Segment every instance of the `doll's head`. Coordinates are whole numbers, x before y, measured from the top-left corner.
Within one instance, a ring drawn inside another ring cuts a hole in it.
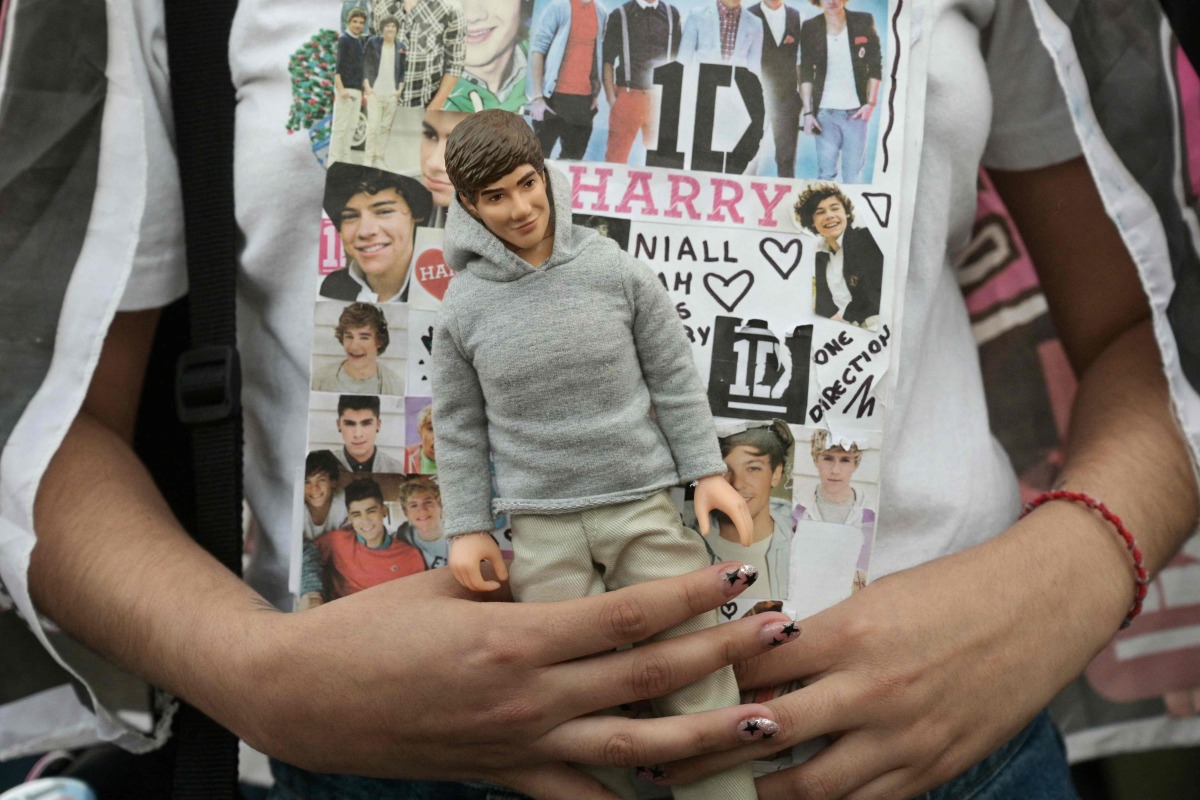
[[[503,110],[494,109],[475,113],[456,127],[448,140],[445,154],[446,170],[463,207],[510,250],[536,267],[543,263],[550,254],[554,235],[553,223],[554,215],[540,143],[522,117]]]
[[[499,109],[491,109],[475,113],[455,127],[446,144],[445,157],[446,171],[451,182],[462,199],[472,204],[477,201],[479,192],[523,165],[528,165],[539,174],[544,173],[544,160],[540,144],[532,130],[521,116]]]

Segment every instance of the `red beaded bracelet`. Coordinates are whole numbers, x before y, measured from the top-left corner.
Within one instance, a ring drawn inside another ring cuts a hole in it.
[[[1068,500],[1078,502],[1100,513],[1103,518],[1115,528],[1117,532],[1124,540],[1128,551],[1133,559],[1135,575],[1135,588],[1131,607],[1120,627],[1122,629],[1128,627],[1136,616],[1141,612],[1149,583],[1149,577],[1144,565],[1143,555],[1133,535],[1124,525],[1120,518],[1109,510],[1103,503],[1084,493],[1064,490],[1045,491],[1024,506],[1022,518],[1044,503],[1055,500]]]

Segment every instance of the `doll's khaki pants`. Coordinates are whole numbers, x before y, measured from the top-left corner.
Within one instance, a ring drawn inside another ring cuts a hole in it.
[[[510,568],[510,583],[517,602],[544,602],[579,598],[693,571],[712,563],[699,535],[685,526],[665,489],[643,499],[559,515],[511,515],[513,558]],[[732,668],[727,667],[653,702],[656,713],[662,716],[685,714],[737,705],[740,701]],[[680,800],[757,800],[749,764],[725,771],[689,785],[673,788],[674,797]],[[717,623],[716,611],[694,618],[654,636],[651,641],[666,639],[705,629]],[[622,796],[631,796],[626,773],[590,769],[586,770]]]

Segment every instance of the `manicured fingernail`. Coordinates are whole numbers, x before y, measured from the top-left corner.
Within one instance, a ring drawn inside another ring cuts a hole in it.
[[[785,622],[773,622],[763,627],[760,632],[760,640],[764,646],[776,647],[796,639],[801,634],[801,628],[794,620]]]
[[[758,570],[753,565],[745,564],[735,570],[731,570],[723,572],[723,584],[727,594],[731,595],[754,584],[758,577]]]
[[[649,766],[640,766],[636,768],[635,773],[636,777],[642,780],[653,782],[664,780],[668,777],[667,771],[662,767],[658,765],[653,765]]]
[[[737,730],[740,739],[744,741],[755,741],[771,739],[779,732],[779,725],[772,720],[761,717],[752,717],[739,722]]]

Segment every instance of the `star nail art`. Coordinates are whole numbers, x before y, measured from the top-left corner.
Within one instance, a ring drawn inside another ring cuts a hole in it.
[[[760,641],[765,645],[773,648],[794,640],[801,634],[801,627],[794,621],[774,622],[763,627],[760,633]]]
[[[743,589],[754,584],[758,578],[758,569],[752,565],[746,564],[735,570],[728,571],[724,573],[724,580],[726,591],[731,594],[738,589],[740,584]]]
[[[635,771],[635,776],[640,779],[652,782],[660,781],[666,779],[668,775],[667,771],[658,765],[653,765],[649,766],[638,766]]]
[[[738,725],[738,736],[744,741],[754,741],[768,739],[774,736],[779,730],[778,724],[772,720],[761,717],[753,717],[741,721]]]

